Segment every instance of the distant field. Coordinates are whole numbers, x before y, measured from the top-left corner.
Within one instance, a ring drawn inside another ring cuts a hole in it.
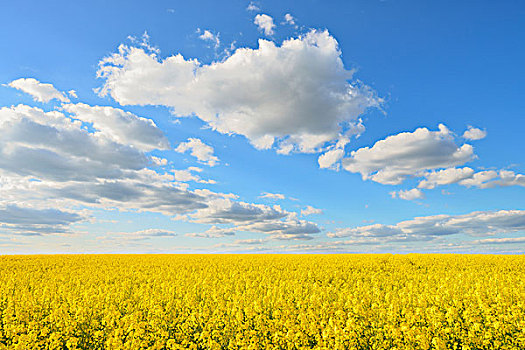
[[[525,349],[525,256],[410,255],[80,255],[76,256],[0,256],[0,349],[324,349]]]

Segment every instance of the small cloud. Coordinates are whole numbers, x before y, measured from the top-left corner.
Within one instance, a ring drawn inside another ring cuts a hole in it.
[[[457,183],[466,179],[472,178],[474,174],[474,170],[468,167],[458,168],[453,167],[436,171],[432,171],[425,174],[425,179],[421,181],[418,185],[419,188],[429,189],[433,189],[437,186]]]
[[[291,25],[295,25],[296,23],[295,24],[295,19],[291,14],[287,13],[288,14],[285,14],[284,18],[286,22],[287,23]]]
[[[488,133],[484,130],[470,126],[468,126],[468,129],[464,132],[463,137],[464,138],[468,140],[479,140],[485,138],[487,134]]]
[[[260,9],[252,0],[247,7],[246,10],[249,11],[259,11]]]
[[[260,31],[264,32],[265,35],[269,36],[274,34],[274,31],[275,25],[271,16],[264,14],[259,14],[255,16],[254,22],[258,27]]]
[[[215,166],[219,161],[218,157],[214,156],[214,148],[204,143],[200,139],[196,138],[190,138],[185,142],[179,144],[175,151],[179,153],[184,153],[190,151],[191,155],[197,158],[199,162],[203,163],[211,167]]]
[[[405,200],[409,200],[420,199],[424,198],[424,193],[420,190],[416,188],[409,190],[404,190],[389,192],[393,199],[394,198],[399,198]]]
[[[166,166],[168,163],[167,159],[153,156],[151,158],[154,164],[158,166]]]
[[[525,175],[516,173],[512,171],[506,170],[495,171],[493,170],[488,170],[475,173],[469,178],[467,178],[459,182],[459,184],[467,187],[490,188],[496,187],[519,186],[525,187]]]
[[[286,198],[285,195],[278,193],[272,193],[264,192],[258,197],[261,198],[266,198],[276,200],[283,200]]]
[[[78,98],[77,94],[75,90],[69,90],[68,93],[70,97],[74,98]]]
[[[215,34],[208,30],[201,31],[200,28],[197,31],[197,33],[202,34],[198,36],[201,40],[210,42],[214,43],[214,47],[217,48],[221,45],[220,44],[219,34]]]
[[[56,99],[62,102],[69,102],[69,98],[63,93],[59,91],[51,84],[47,83],[43,83],[33,78],[20,78],[9,83],[7,86],[11,87],[24,92],[32,96],[34,100],[39,102],[46,103],[54,99]]]
[[[175,10],[171,8],[168,8],[166,11],[169,13],[175,13]]]
[[[306,208],[301,210],[301,216],[316,215],[323,214],[323,212],[321,209],[315,208],[311,206],[307,206]]]
[[[203,179],[199,176],[193,173],[197,172],[198,173],[202,172],[202,169],[197,167],[189,167],[188,169],[184,170],[174,170],[176,169],[170,170],[173,174],[176,181],[185,182],[189,182],[191,181],[199,183],[210,184],[214,184],[217,182],[213,180],[205,180]]]
[[[344,156],[345,151],[341,148],[336,148],[331,150],[330,150],[320,155],[318,159],[318,163],[320,168],[327,168],[335,170],[339,170],[339,166],[340,168],[339,162]]]

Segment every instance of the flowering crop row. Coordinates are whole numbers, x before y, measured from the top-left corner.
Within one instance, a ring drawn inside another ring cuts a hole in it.
[[[525,256],[451,255],[79,255],[75,256],[0,256],[0,349],[322,349],[525,349]]]

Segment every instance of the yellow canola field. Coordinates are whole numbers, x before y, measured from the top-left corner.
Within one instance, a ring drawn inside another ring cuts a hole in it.
[[[525,349],[525,256],[451,255],[78,255],[74,256],[0,256],[0,349],[324,349]]]

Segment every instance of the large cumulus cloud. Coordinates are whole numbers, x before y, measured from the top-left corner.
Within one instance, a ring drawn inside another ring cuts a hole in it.
[[[315,152],[328,142],[336,141],[342,133],[353,131],[359,118],[367,108],[380,105],[380,101],[369,87],[357,82],[351,82],[352,72],[344,68],[337,41],[326,31],[312,31],[302,36],[286,40],[279,47],[274,42],[260,39],[258,49],[241,48],[222,61],[204,64],[195,59],[186,59],[179,54],[162,59],[154,52],[149,52],[143,48],[120,46],[118,52],[100,61],[99,75],[105,82],[99,93],[103,95],[109,94],[122,105],[162,105],[170,107],[177,116],[196,115],[214,129],[224,134],[238,134],[246,136],[254,146],[260,149],[267,149],[276,145],[281,153],[297,152]]]

